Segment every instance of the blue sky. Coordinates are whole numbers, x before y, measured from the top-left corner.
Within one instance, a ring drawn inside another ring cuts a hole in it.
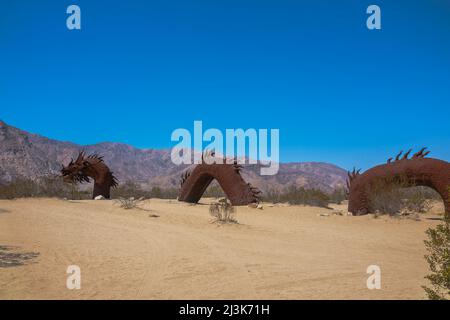
[[[384,161],[401,149],[430,147],[432,156],[450,160],[450,2],[445,0],[402,1],[398,0],[382,1],[275,1],[219,0],[104,1],[92,0],[54,1],[0,1],[0,119],[19,128],[57,139],[89,144],[105,141],[121,142],[144,148],[169,148],[175,144],[169,140],[175,128],[193,129],[193,120],[202,120],[204,128],[280,128],[280,155],[282,161],[326,161],[347,168],[355,166],[365,168]],[[371,4],[380,5],[382,15],[382,30],[370,32],[366,27],[366,7]],[[82,15],[82,30],[70,31],[66,28],[66,8],[71,4],[80,5]]]

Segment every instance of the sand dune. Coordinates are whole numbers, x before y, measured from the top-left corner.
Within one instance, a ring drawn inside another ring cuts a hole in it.
[[[426,297],[420,285],[425,284],[424,276],[429,272],[423,256],[426,252],[423,243],[426,229],[437,224],[436,220],[424,218],[420,221],[405,219],[339,216],[319,216],[333,212],[327,209],[298,206],[276,207],[265,206],[263,210],[239,207],[236,214],[239,225],[219,225],[211,223],[207,204],[191,205],[175,201],[151,199],[145,202],[142,209],[123,210],[111,201],[67,201],[52,199],[21,199],[12,201],[0,200],[0,299],[421,299]],[[373,264],[380,265],[382,273],[382,290],[368,290],[366,268]],[[68,265],[78,265],[81,269],[81,290],[66,289],[67,270]]]

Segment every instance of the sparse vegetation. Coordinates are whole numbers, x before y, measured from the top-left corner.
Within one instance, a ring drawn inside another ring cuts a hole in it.
[[[127,181],[127,182],[119,184],[119,186],[113,189],[111,189],[111,198],[117,199],[121,198],[125,198],[127,199],[133,197],[145,197],[144,192],[138,184],[131,181]]]
[[[215,203],[212,203],[209,207],[209,213],[215,218],[214,222],[221,223],[238,223],[234,216],[235,210],[233,206],[231,204],[228,199],[224,198]]]
[[[77,185],[65,183],[60,177],[42,177],[42,178],[35,180],[24,178],[18,178],[8,184],[0,185],[0,199],[11,199],[29,197],[52,197],[77,199],[90,199],[90,192],[80,190]]]
[[[178,189],[174,188],[161,188],[157,186],[153,186],[150,190],[143,189],[140,185],[132,181],[128,181],[111,190],[111,194],[112,198],[128,198],[132,197],[149,199],[149,198],[172,199],[176,199],[178,195]]]
[[[208,187],[203,195],[203,197],[215,198],[219,198],[226,197],[226,196],[219,184],[218,185],[217,181],[213,181]]]
[[[308,189],[291,185],[283,192],[274,191],[270,191],[265,194],[264,200],[274,203],[287,203],[295,205],[308,205],[322,207],[327,207],[332,202],[330,196],[318,189]]]
[[[346,189],[342,188],[335,188],[331,194],[329,194],[329,199],[330,203],[340,204],[345,200],[347,199],[347,193]]]
[[[42,177],[35,180],[24,178],[18,178],[11,182],[6,184],[0,185],[0,199],[11,199],[31,197],[50,197],[63,198],[77,200],[86,200],[91,199],[91,192],[88,190],[82,190],[78,184],[64,182],[62,178],[58,176]],[[148,190],[143,189],[139,184],[132,182],[126,182],[111,190],[111,194],[112,198],[124,198],[128,199],[132,197],[137,198],[147,198],[176,199],[179,191],[175,188],[160,188],[155,186]]]
[[[424,187],[415,187],[413,182],[404,177],[399,177],[387,180],[383,179],[378,181],[372,185],[369,194],[370,207],[374,213],[394,215],[407,215],[427,212],[431,207],[431,200],[440,199],[439,194],[430,188]]]

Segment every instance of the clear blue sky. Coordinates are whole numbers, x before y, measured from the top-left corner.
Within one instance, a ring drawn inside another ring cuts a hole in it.
[[[121,142],[144,148],[168,148],[174,145],[170,140],[171,131],[181,127],[191,129],[195,120],[203,120],[205,128],[280,128],[280,155],[282,161],[326,161],[348,168],[355,166],[365,168],[384,161],[402,148],[429,146],[433,155],[450,161],[450,2],[446,0],[333,1],[191,0],[108,1],[88,0],[58,1],[5,0],[0,2],[0,119],[17,127],[53,138],[87,144],[105,141]],[[382,31],[370,31],[365,27],[366,7],[377,3],[382,9]],[[66,27],[66,7],[71,4],[80,5],[82,13],[82,31],[69,31]]]

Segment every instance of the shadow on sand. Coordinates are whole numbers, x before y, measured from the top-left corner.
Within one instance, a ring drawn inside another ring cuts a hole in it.
[[[0,245],[0,268],[6,268],[20,266],[30,263],[33,259],[40,255],[38,252],[14,252],[17,247],[7,246]]]

